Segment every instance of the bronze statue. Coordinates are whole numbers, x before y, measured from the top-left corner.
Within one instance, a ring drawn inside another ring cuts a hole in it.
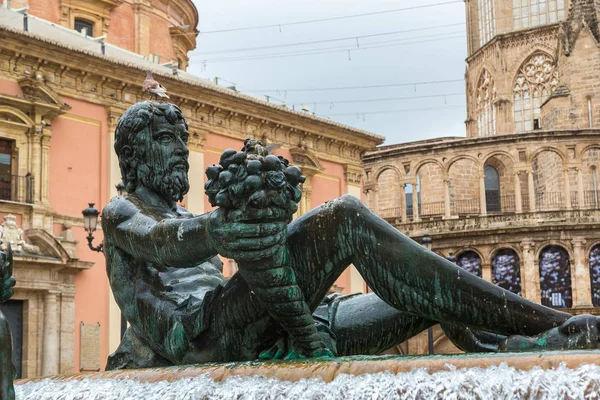
[[[218,166],[209,167],[206,191],[216,210],[195,216],[176,204],[189,191],[188,172],[187,125],[180,109],[170,103],[146,101],[130,106],[116,126],[115,149],[128,195],[115,197],[103,210],[102,223],[108,276],[116,300],[130,325],[117,352],[109,358],[107,369],[228,361],[379,354],[439,322],[452,341],[465,351],[598,348],[598,318],[591,316],[573,316],[531,302],[464,271],[414,242],[368,210],[358,199],[347,195],[329,202],[288,224],[300,197],[301,172],[291,169],[286,160],[268,155],[259,142],[248,140],[242,152],[225,151]],[[326,296],[331,285],[350,264],[354,265],[374,292],[366,295]],[[223,276],[217,254],[237,260],[241,270],[227,281]]]
[[[16,374],[16,370],[12,362],[12,339],[10,327],[2,312],[0,310],[0,399],[5,400],[14,400],[15,394],[13,383]],[[0,252],[0,303],[8,301],[13,294],[13,288],[16,282],[12,275],[13,269],[12,264],[13,260],[10,246],[9,244],[6,253]]]

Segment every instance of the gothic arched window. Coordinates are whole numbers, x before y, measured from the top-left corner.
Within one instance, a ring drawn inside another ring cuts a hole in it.
[[[513,0],[513,14],[514,28],[515,30],[528,28],[546,24],[555,23],[565,18],[565,0]]]
[[[518,72],[513,85],[514,113],[515,128],[516,132],[524,132],[533,131],[535,126],[534,121],[539,120],[541,103],[550,95],[554,89],[558,85],[559,79],[554,60],[549,56],[543,53],[536,53],[529,58],[523,65]]]
[[[480,256],[475,252],[470,250],[461,253],[457,258],[456,264],[461,268],[467,271],[476,275],[481,278],[482,276],[482,262]]]
[[[496,32],[495,16],[494,7],[494,0],[478,0],[478,19],[479,31],[480,45],[482,46],[494,37]]]
[[[478,130],[479,136],[490,136],[496,134],[496,113],[493,103],[496,97],[496,87],[493,79],[486,69],[482,73],[477,86],[477,108]]]
[[[492,258],[491,269],[492,267],[492,282],[497,285],[516,294],[521,295],[520,261],[516,252],[511,249],[501,249],[496,252]]]
[[[551,245],[544,248],[540,254],[539,264],[541,299],[543,305],[561,308],[570,308],[572,305],[572,294],[571,281],[570,260],[569,255],[566,250],[559,246]]]
[[[595,245],[592,249],[589,255],[589,261],[591,282],[592,302],[594,307],[600,307],[600,245]]]

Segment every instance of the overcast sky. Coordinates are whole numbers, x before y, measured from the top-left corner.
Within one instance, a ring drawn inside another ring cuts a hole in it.
[[[285,101],[289,106],[305,104],[318,115],[385,136],[389,144],[446,136],[464,136],[465,105],[464,78],[466,51],[464,1],[445,0],[194,0],[199,12],[200,24],[197,49],[192,53],[189,71],[205,78],[220,77],[219,85],[231,85],[232,81],[241,92],[258,96],[271,95],[273,102]],[[423,6],[435,3],[451,3],[446,5],[392,12],[360,17],[292,25],[288,23]],[[290,47],[278,47],[247,51],[241,49],[276,46],[341,38],[351,39]],[[409,84],[410,85],[346,90],[306,90],[311,89],[387,85]],[[210,31],[283,24],[279,27],[214,33]],[[459,81],[415,86],[411,82]],[[400,33],[367,37],[363,36],[404,31]],[[260,55],[275,56],[270,58],[248,59]],[[365,102],[364,100],[394,99],[399,97],[404,99]]]

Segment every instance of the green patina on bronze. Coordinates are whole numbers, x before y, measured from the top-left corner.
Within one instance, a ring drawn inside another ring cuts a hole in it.
[[[109,358],[108,369],[254,360],[261,358],[281,359],[378,354],[438,323],[457,346],[471,352],[519,350],[590,349],[599,347],[598,318],[591,316],[573,316],[531,302],[464,271],[452,263],[423,248],[372,213],[357,199],[348,195],[329,202],[290,222],[300,197],[301,172],[282,159],[268,155],[260,143],[250,139],[242,151],[226,150],[218,166],[208,167],[206,191],[216,210],[195,216],[177,204],[188,191],[188,129],[182,113],[175,105],[159,102],[141,102],[127,110],[116,127],[115,148],[128,195],[116,197],[103,209],[102,222],[107,270],[114,296],[130,325],[118,350]],[[355,266],[374,293],[364,295],[326,296],[330,287],[351,263]],[[217,254],[238,261],[240,269],[230,280],[224,279]]]
[[[5,400],[14,400],[15,394],[13,383],[16,374],[16,370],[12,362],[12,339],[10,327],[4,315],[0,312],[0,399]],[[9,244],[7,253],[0,252],[0,303],[8,301],[13,296],[13,288],[16,282],[12,276],[13,270],[12,264],[13,264],[12,252]]]

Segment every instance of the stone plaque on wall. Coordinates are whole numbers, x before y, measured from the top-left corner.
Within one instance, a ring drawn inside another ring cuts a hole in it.
[[[80,343],[80,371],[101,371],[100,345],[101,341],[101,327],[99,323],[93,324],[88,324],[81,322]]]

